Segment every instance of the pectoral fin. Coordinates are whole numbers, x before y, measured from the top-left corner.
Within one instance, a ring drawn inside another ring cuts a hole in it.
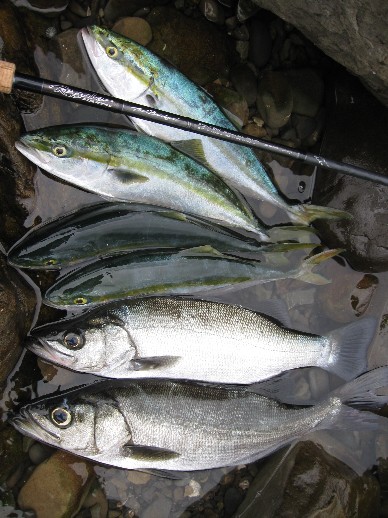
[[[128,169],[113,168],[109,168],[109,172],[113,175],[113,177],[119,181],[124,184],[144,183],[149,181],[149,178],[146,176],[130,170]]]
[[[216,249],[210,245],[201,245],[203,246],[193,247],[179,252],[180,255],[188,255],[186,256],[200,255],[204,254],[205,255],[213,255],[219,257],[225,257],[225,254],[223,254]]]
[[[135,460],[142,461],[153,461],[157,460],[161,461],[165,461],[173,459],[180,457],[180,454],[174,451],[153,446],[138,445],[130,444],[125,444],[122,448],[122,452],[124,456],[130,457]]]
[[[160,216],[163,217],[180,221],[187,221],[187,217],[182,213],[177,212],[173,211],[164,211],[159,213]]]
[[[132,359],[130,362],[130,369],[136,371],[144,371],[155,370],[159,368],[166,367],[170,367],[175,363],[181,358],[178,356],[158,356],[154,357],[148,357]]]

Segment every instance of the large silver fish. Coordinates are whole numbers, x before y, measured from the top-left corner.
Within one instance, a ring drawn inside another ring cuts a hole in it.
[[[17,430],[33,438],[97,462],[128,469],[197,470],[242,464],[252,462],[316,430],[333,428],[376,429],[379,423],[387,423],[386,419],[368,412],[362,412],[344,405],[373,405],[386,403],[388,397],[378,396],[374,392],[388,384],[388,368],[384,367],[367,373],[332,393],[327,399],[311,407],[289,407],[243,388],[216,386],[166,380],[139,380],[116,383],[104,382],[79,391],[73,390],[56,397],[46,398],[25,406],[11,422]]]
[[[37,165],[55,176],[76,186],[100,195],[111,200],[155,205],[198,216],[234,228],[238,228],[255,233],[260,241],[268,241],[268,237],[246,204],[220,177],[189,157],[179,152],[160,140],[125,129],[107,128],[96,126],[76,125],[44,128],[26,134],[15,144],[17,149]]]
[[[232,130],[236,129],[230,121],[207,93],[172,66],[141,45],[108,29],[93,26],[82,30],[83,41],[91,63],[104,86],[113,96],[145,106],[162,110],[184,116]],[[217,173],[229,184],[243,193],[262,199],[275,205],[287,213],[292,222],[306,224],[318,218],[334,218],[350,216],[339,210],[310,205],[289,205],[279,194],[252,149],[212,138],[205,137],[168,126],[133,117],[133,122],[144,132],[169,142],[176,148],[200,161]]]
[[[154,251],[136,252],[98,260],[77,269],[73,270],[59,278],[57,282],[48,289],[45,295],[44,302],[55,307],[82,307],[95,305],[111,301],[142,296],[163,295],[189,295],[217,290],[231,290],[286,278],[297,278],[303,281],[315,284],[326,284],[331,282],[321,275],[312,271],[317,264],[337,254],[339,250],[329,250],[305,259],[294,269],[279,268],[268,264],[223,255],[208,247],[198,247],[200,248],[180,251]]]
[[[309,366],[317,366],[335,373],[344,379],[352,379],[366,370],[367,349],[375,331],[376,324],[374,318],[364,318],[323,336],[286,329],[263,315],[238,306],[198,300],[174,298],[146,298],[110,305],[105,305],[78,317],[44,325],[32,331],[34,341],[29,344],[30,349],[44,359],[74,370],[114,378],[167,378],[200,380],[210,382],[248,384],[268,378],[286,370]]]

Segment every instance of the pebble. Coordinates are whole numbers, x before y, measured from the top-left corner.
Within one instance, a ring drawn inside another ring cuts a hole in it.
[[[200,496],[201,492],[201,487],[200,483],[192,479],[186,487],[185,486],[184,493],[184,497],[189,497],[191,498]]]
[[[259,138],[266,136],[267,136],[267,132],[266,132],[265,128],[258,126],[256,123],[252,122],[246,125],[242,128],[243,132],[248,135]]]
[[[200,0],[199,7],[200,12],[204,15],[206,19],[210,21],[219,25],[223,25],[225,18],[224,12],[222,6],[215,0]]]
[[[315,119],[307,116],[296,114],[298,113],[292,113],[291,120],[292,124],[295,129],[297,137],[302,140],[308,138],[315,130],[317,126],[317,123]],[[283,138],[289,138],[284,135],[283,134]]]
[[[257,79],[255,75],[249,66],[245,64],[239,64],[233,68],[230,73],[230,79],[234,87],[239,94],[244,97],[249,107],[255,104],[256,97],[257,93]]]
[[[147,484],[150,480],[151,479],[151,475],[147,473],[133,470],[134,471],[130,470],[129,472],[128,470],[127,480],[131,483],[135,485],[143,485]]]
[[[227,489],[224,495],[224,515],[226,518],[232,516],[242,501],[244,496],[238,489],[232,486]]]
[[[216,103],[232,114],[233,121],[240,127],[244,126],[248,120],[249,113],[247,101],[237,92],[218,84],[213,83],[208,88]]]
[[[172,502],[163,495],[159,495],[149,506],[145,508],[141,515],[141,518],[169,518],[172,507]]]
[[[278,71],[266,71],[259,83],[256,104],[261,116],[267,125],[272,129],[276,129],[286,125],[290,118],[293,107],[293,99],[291,90],[287,79],[283,73]]]
[[[284,72],[290,84],[293,100],[293,112],[300,115],[311,117],[315,117],[316,116],[323,101],[324,89],[323,81],[316,71],[312,69],[304,68],[306,69],[294,69]]]
[[[249,60],[259,68],[263,68],[268,62],[270,58],[272,49],[272,41],[270,31],[268,25],[259,19],[255,19],[250,22],[249,56]]]
[[[234,30],[237,26],[238,25],[238,21],[236,16],[231,16],[233,17],[228,17],[225,21],[225,26],[228,32],[229,33]]]
[[[32,462],[37,465],[44,461],[45,460],[50,457],[54,450],[50,447],[38,442],[35,442],[29,449],[28,451],[29,457],[31,461]]]
[[[21,489],[18,498],[18,504],[22,510],[33,509],[40,518],[62,518],[68,516],[72,516],[79,508],[85,494],[88,490],[93,479],[94,475],[92,464],[82,460],[78,457],[63,451],[57,451],[47,460],[36,467],[27,481]]]
[[[235,39],[244,41],[248,41],[250,36],[248,27],[244,24],[245,25],[240,25],[235,28],[231,34]]]
[[[249,42],[247,41],[238,40],[236,43],[236,51],[239,55],[242,61],[246,61],[248,59],[249,49]]]
[[[250,18],[259,11],[260,7],[256,4],[254,0],[240,0],[238,1],[237,10],[237,16],[240,22],[243,22]]]
[[[127,17],[121,19],[113,25],[112,30],[124,36],[129,38],[142,45],[145,46],[152,40],[152,30],[150,25],[145,19],[138,17]]]
[[[92,490],[87,496],[83,503],[83,508],[90,508],[90,511],[93,517],[98,518],[105,518],[108,512],[108,502],[105,493],[99,485],[96,485]]]

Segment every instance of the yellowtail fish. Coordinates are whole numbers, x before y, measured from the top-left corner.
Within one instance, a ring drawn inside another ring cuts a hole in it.
[[[155,108],[232,130],[236,128],[206,92],[191,81],[171,65],[141,45],[108,29],[96,26],[82,29],[83,41],[90,61],[99,78],[109,93],[118,98],[148,107]],[[318,218],[334,218],[349,217],[348,213],[336,209],[310,205],[290,205],[281,197],[252,149],[216,139],[205,137],[169,126],[156,123],[133,117],[134,124],[145,133],[165,140],[184,153],[195,158],[217,173],[229,184],[243,193],[270,202],[287,213],[292,222],[300,224],[307,224]]]
[[[76,125],[74,126],[60,126],[41,129],[26,134],[15,144],[17,149],[33,162],[51,174],[76,186],[102,196],[110,200],[156,205],[181,212],[199,216],[226,226],[252,232],[261,242],[269,240],[264,228],[260,226],[247,204],[218,176],[194,160],[175,150],[167,144],[155,138],[139,134],[130,130],[95,126]]]
[[[245,287],[286,278],[297,278],[303,281],[315,284],[326,284],[331,282],[323,276],[311,270],[321,262],[337,254],[339,250],[329,250],[305,259],[295,268],[278,268],[268,264],[223,255],[210,247],[201,247],[194,249],[179,251],[154,251],[136,252],[98,260],[65,274],[47,290],[44,300],[46,304],[59,308],[84,307],[132,297],[163,295],[189,295],[212,292],[217,289],[222,291]]]
[[[325,429],[377,430],[379,426],[387,427],[388,420],[372,413],[351,408],[360,404],[366,407],[386,404],[388,397],[376,395],[377,391],[388,384],[388,367],[383,367],[369,372],[334,391],[323,401],[311,407],[289,407],[276,401],[254,393],[245,387],[217,386],[170,380],[141,380],[97,383],[87,388],[73,389],[56,396],[41,399],[24,406],[10,422],[20,432],[32,438],[96,462],[127,469],[190,471],[250,463],[316,430]]]

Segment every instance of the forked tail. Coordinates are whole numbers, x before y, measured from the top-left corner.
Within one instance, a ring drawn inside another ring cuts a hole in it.
[[[291,277],[296,278],[305,282],[317,285],[322,285],[329,284],[331,281],[320,274],[313,272],[313,269],[318,265],[332,257],[336,256],[344,250],[342,249],[331,249],[314,255],[304,260],[298,270]]]
[[[291,206],[288,212],[291,221],[298,224],[307,225],[317,219],[350,219],[353,217],[348,212],[338,209],[333,208],[314,205],[302,204],[298,205]]]

